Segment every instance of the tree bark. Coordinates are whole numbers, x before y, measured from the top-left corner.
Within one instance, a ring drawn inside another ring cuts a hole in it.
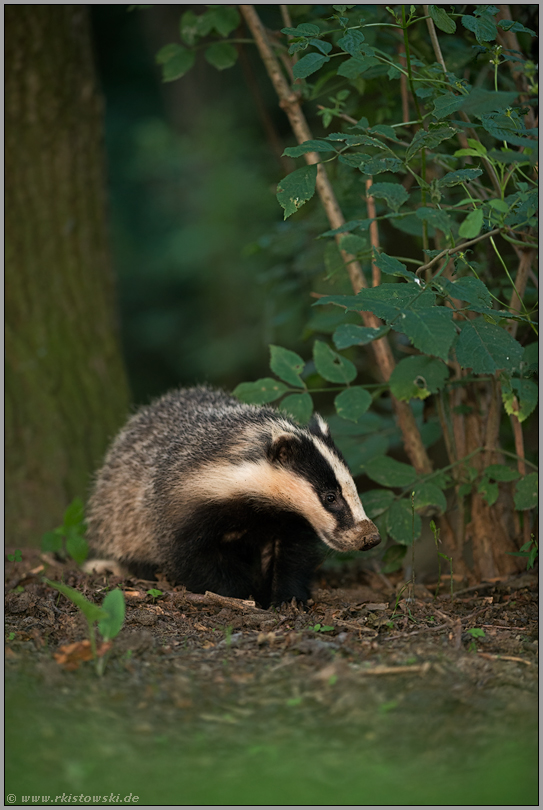
[[[128,388],[116,332],[113,285],[106,237],[104,173],[102,150],[102,103],[96,91],[87,8],[80,5],[6,5],[5,10],[5,36],[6,342],[6,535],[8,545],[39,544],[42,532],[60,524],[65,507],[76,495],[85,498],[90,475],[128,410]]]

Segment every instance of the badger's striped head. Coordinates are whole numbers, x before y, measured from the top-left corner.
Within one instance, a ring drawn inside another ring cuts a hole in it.
[[[309,523],[322,541],[332,549],[340,551],[366,550],[380,543],[379,531],[365,513],[347,465],[331,439],[328,426],[321,417],[315,416],[307,428],[298,427],[285,418],[275,416],[273,422],[251,427],[243,438],[238,436],[236,457],[214,463],[200,470],[198,483],[193,482],[189,500],[222,501],[242,499],[302,515]],[[255,444],[261,449],[255,453]]]
[[[341,551],[356,550],[367,550],[381,542],[377,528],[368,518],[364,510],[351,475],[346,463],[331,438],[328,425],[319,415],[315,415],[306,429],[276,434],[271,442],[268,453],[275,475],[279,469],[279,475],[291,480],[291,486],[297,493],[298,509],[309,522],[324,543],[335,550]]]

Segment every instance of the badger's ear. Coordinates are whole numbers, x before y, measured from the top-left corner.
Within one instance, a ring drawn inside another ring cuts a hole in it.
[[[300,449],[300,440],[295,434],[287,433],[282,433],[275,436],[270,444],[268,453],[271,461],[287,465],[293,461]]]
[[[321,437],[330,438],[330,432],[328,424],[325,421],[319,414],[315,413],[308,424],[307,429],[314,435]]]

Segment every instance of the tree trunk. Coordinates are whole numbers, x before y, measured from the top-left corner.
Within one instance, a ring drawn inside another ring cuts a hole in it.
[[[128,389],[116,331],[113,303],[113,287],[106,235],[101,100],[96,91],[87,9],[80,5],[9,5],[5,7],[5,41],[6,337],[6,540],[9,545],[39,544],[42,532],[60,524],[64,508],[76,495],[85,498],[92,472],[125,415],[128,404]]]

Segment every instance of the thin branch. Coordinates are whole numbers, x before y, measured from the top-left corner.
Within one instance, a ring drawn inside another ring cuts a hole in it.
[[[375,257],[379,249],[379,237],[378,224],[376,220],[376,214],[375,201],[373,196],[368,196],[366,198],[368,218],[372,220],[369,228],[370,242],[373,250],[372,271],[372,286],[375,287],[379,286],[381,282],[381,271],[375,262]],[[367,195],[373,182],[371,177],[366,180],[365,186]]]
[[[300,96],[289,87],[268,41],[265,30],[253,5],[240,5],[239,8],[254,38],[267,71],[279,98],[279,104],[287,115],[293,131],[299,144],[312,139],[312,135],[300,105]],[[432,469],[432,465],[422,441],[413,413],[407,403],[400,402],[393,398],[393,402],[402,434],[405,450],[415,469],[420,473],[429,473]],[[332,229],[340,229],[346,222],[336,198],[325,168],[321,163],[317,169],[316,188]],[[395,362],[387,339],[384,337],[371,343],[382,378],[387,382],[395,366]],[[368,286],[360,265],[355,256],[340,248],[340,253],[345,264],[355,293]],[[371,312],[362,312],[361,316],[366,326],[378,328],[382,322]],[[307,164],[319,164],[320,158],[316,152],[309,152],[304,155]],[[336,236],[336,241],[339,245],[343,233],[339,232]]]
[[[429,262],[419,267],[415,272],[418,275],[432,266],[445,256],[451,255],[460,251],[482,240],[493,236],[499,233],[501,229],[497,228],[490,232],[481,235],[471,240],[465,242],[453,248],[449,248],[442,251]]]
[[[514,284],[514,288],[509,305],[509,309],[520,313],[523,307],[523,303],[522,299],[525,293],[528,279],[531,269],[532,261],[536,252],[532,249],[521,250],[521,256]],[[515,337],[519,325],[518,321],[512,321],[508,328],[513,337]]]
[[[447,73],[447,69],[444,60],[439,43],[433,20],[429,15],[429,5],[423,5],[424,13],[427,17],[426,21],[435,55],[437,61],[441,66],[445,74]]]

